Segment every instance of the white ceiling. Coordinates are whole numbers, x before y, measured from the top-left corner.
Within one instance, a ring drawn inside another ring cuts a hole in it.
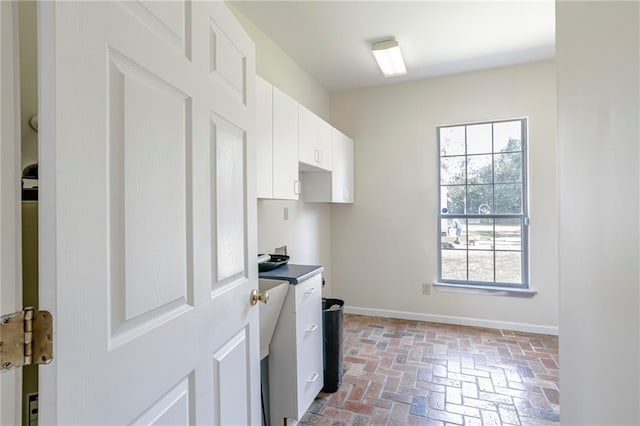
[[[277,1],[258,1],[232,0],[233,4],[259,28],[272,39],[305,70],[311,74],[330,91],[336,91],[377,85],[548,59],[555,56],[555,4],[553,0],[534,1],[518,0],[489,2],[485,1]],[[408,69],[407,76],[388,78],[383,77],[376,64],[370,50],[370,43],[394,37],[400,44]]]

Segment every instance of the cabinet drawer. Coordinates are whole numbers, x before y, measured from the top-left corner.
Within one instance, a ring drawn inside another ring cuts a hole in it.
[[[296,314],[296,346],[298,349],[298,353],[304,356],[309,350],[307,346],[309,342],[317,340],[322,343],[323,330],[322,327],[322,304],[320,299],[312,299],[303,304]]]
[[[321,303],[317,303],[313,300],[304,304],[304,308],[297,312],[296,327],[296,354],[298,370],[297,385],[298,415],[302,416],[323,386],[323,349],[322,314]]]
[[[323,375],[322,364],[319,369],[306,370],[297,377],[299,378],[297,397],[298,397],[296,419],[301,419],[323,387]]]
[[[295,302],[294,311],[297,312],[303,305],[312,300],[314,300],[321,304],[321,297],[322,281],[321,274],[318,274],[294,286],[295,296]]]

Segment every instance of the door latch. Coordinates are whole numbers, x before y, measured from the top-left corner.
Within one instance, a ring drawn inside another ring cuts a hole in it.
[[[49,364],[53,359],[53,317],[48,311],[37,311],[30,306],[21,311],[6,315],[0,317],[0,372],[33,364]]]

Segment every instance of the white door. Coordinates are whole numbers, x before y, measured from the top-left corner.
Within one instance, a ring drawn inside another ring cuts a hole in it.
[[[166,2],[150,1],[100,2],[43,2],[39,3],[40,131],[40,307],[54,311],[55,362],[40,369],[40,419],[42,424],[206,424],[241,425],[260,423],[258,309],[249,305],[250,290],[257,287],[256,248],[256,217],[253,130],[255,69],[253,44],[223,2],[186,1]]]
[[[8,314],[21,309],[21,298],[20,193],[20,162],[18,89],[17,28],[17,5],[13,2],[0,2],[0,314]],[[12,425],[20,423],[21,370],[10,370],[0,374],[0,425]]]

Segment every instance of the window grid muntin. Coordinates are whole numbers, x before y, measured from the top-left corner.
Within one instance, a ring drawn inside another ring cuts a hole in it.
[[[529,288],[529,262],[528,227],[528,186],[527,141],[528,122],[527,118],[515,118],[503,120],[442,126],[437,128],[438,169],[437,167],[438,191],[439,198],[438,203],[438,281],[456,284],[485,285],[496,286],[508,288]],[[469,125],[491,124],[492,168],[492,184],[476,184],[495,186],[495,154],[520,153],[521,157],[521,182],[502,182],[498,184],[517,184],[521,186],[520,203],[521,212],[517,214],[495,214],[495,191],[492,191],[492,214],[443,214],[443,210],[442,187],[456,187],[465,186],[464,211],[467,212],[468,196],[468,164],[467,160],[469,156],[484,155],[489,153],[467,154],[468,137],[467,130]],[[479,281],[469,281],[468,219],[475,218],[492,219],[494,244],[493,249],[493,282]],[[456,251],[456,249],[447,249],[442,246],[442,219],[465,219],[467,235],[466,262],[466,274],[467,280],[460,280],[442,279],[442,251],[447,250]],[[496,219],[520,219],[520,250],[497,250],[495,242],[496,228]],[[497,282],[496,252],[520,252],[520,283]],[[520,149],[495,152],[495,125],[501,123],[516,122],[520,122]],[[452,157],[465,157],[465,184],[445,185],[441,184],[441,158],[449,158]],[[442,129],[453,128],[456,127],[464,127],[464,140],[465,154],[442,155]]]

